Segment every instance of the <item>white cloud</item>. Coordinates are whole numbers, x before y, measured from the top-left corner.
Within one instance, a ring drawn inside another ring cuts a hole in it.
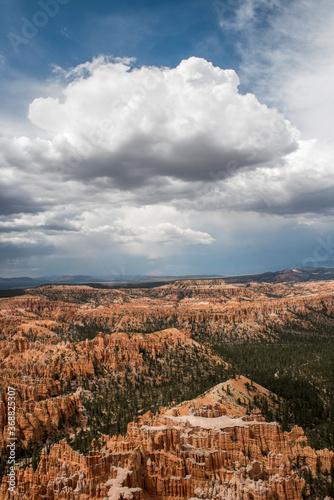
[[[202,59],[193,57],[182,62],[175,69],[151,67],[131,68],[129,60],[109,61],[101,57],[72,69],[71,76],[75,79],[63,90],[63,99],[50,97],[35,99],[30,106],[29,117],[33,123],[52,134],[52,140],[30,146],[30,153],[34,161],[38,152],[43,158],[56,160],[64,165],[68,174],[78,178],[110,177],[123,189],[133,187],[157,176],[168,176],[181,179],[211,181],[208,177],[208,165],[213,169],[224,169],[232,161],[237,162],[240,168],[269,161],[295,149],[298,132],[278,112],[260,104],[253,94],[241,95],[238,90],[239,79],[233,70],[223,70]]]
[[[248,28],[249,24],[255,22],[258,14],[257,11],[263,7],[270,10],[280,5],[280,0],[236,0],[228,1],[227,3],[221,0],[216,0],[214,3],[219,19],[220,28],[231,30],[241,30]]]
[[[189,227],[189,220],[187,215],[181,215],[174,207],[161,204],[157,206],[146,206],[136,207],[129,205],[111,211],[106,206],[93,209],[82,214],[82,219],[77,222],[80,233],[92,238],[97,236],[110,244],[118,245],[129,253],[135,255],[141,255],[153,258],[177,254],[187,246],[192,245],[211,245],[215,239],[206,231],[195,230]]]
[[[105,233],[110,235],[113,241],[124,244],[136,243],[145,244],[159,243],[159,245],[170,244],[177,242],[178,246],[185,244],[211,244],[214,240],[207,232],[195,231],[189,228],[182,228],[169,222],[161,223],[156,225],[133,227],[124,225],[121,221],[116,225],[107,225],[90,228],[84,226],[82,231],[89,233]]]

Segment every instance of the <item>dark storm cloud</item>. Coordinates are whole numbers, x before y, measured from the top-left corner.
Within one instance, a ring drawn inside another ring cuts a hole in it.
[[[8,187],[0,186],[0,216],[7,216],[12,214],[27,213],[36,213],[43,209],[43,204],[33,199],[33,197],[25,192],[24,190],[19,187]]]
[[[334,213],[334,186],[329,187],[317,188],[309,192],[287,192],[285,197],[281,200],[274,200],[269,197],[266,198],[249,205],[245,204],[244,209],[258,212],[262,212],[267,214],[284,215],[317,214],[329,214]],[[296,191],[298,188],[296,185]]]
[[[104,177],[112,179],[112,186],[125,191],[131,191],[148,184],[154,185],[158,178],[166,177],[165,182],[170,178],[178,179],[188,182],[212,182],[217,178],[221,179],[233,176],[238,170],[272,161],[276,157],[273,152],[266,150],[249,151],[245,153],[226,147],[223,151],[214,144],[210,144],[210,138],[201,135],[179,144],[171,145],[166,152],[160,151],[156,153],[150,152],[150,144],[147,138],[143,139],[138,137],[130,141],[116,153],[112,154],[97,155],[93,158],[78,160],[77,164],[67,170],[63,169],[64,175],[84,182],[88,182],[99,177]],[[295,144],[291,144],[286,147],[285,153],[289,153],[296,148]]]
[[[55,250],[54,246],[50,244],[41,244],[40,242],[33,244],[27,242],[25,243],[21,242],[18,246],[17,242],[0,242],[0,259],[4,262],[8,260],[12,261],[16,259],[28,259],[29,257],[48,256],[53,254]]]

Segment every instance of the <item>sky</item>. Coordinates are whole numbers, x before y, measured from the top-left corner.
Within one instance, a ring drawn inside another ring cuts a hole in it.
[[[297,267],[334,265],[334,92],[334,3],[330,0],[94,0],[0,0],[0,276],[101,275],[223,275],[246,274]]]

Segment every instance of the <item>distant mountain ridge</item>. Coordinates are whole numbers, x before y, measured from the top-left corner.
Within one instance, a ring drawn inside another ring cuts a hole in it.
[[[334,280],[334,267],[302,267],[262,273],[258,274],[230,276],[216,275],[194,275],[170,276],[125,275],[97,276],[86,275],[38,277],[34,278],[28,277],[0,278],[0,290],[22,289],[36,287],[50,284],[66,284],[70,285],[81,284],[100,284],[108,287],[132,285],[133,286],[157,285],[166,284],[172,281],[195,279],[222,279],[227,283],[249,283],[255,281],[271,283],[290,282],[300,282],[330,280]]]
[[[256,281],[271,283],[290,282],[298,282],[315,281],[330,280],[334,280],[334,267],[303,267],[301,268],[286,269],[274,272],[267,272],[259,274],[228,277],[223,279],[228,283],[246,283]]]

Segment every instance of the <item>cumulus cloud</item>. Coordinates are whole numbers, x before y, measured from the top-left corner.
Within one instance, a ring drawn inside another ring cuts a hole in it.
[[[158,176],[190,180],[210,181],[208,174],[208,164],[213,170],[224,169],[232,162],[236,162],[240,168],[273,160],[296,148],[297,131],[277,112],[259,103],[253,94],[242,95],[238,91],[239,80],[234,70],[224,70],[214,66],[206,60],[194,57],[181,62],[176,68],[132,67],[129,61],[119,60],[113,61],[100,57],[92,62],[81,65],[71,73],[72,81],[64,90],[62,99],[52,97],[35,99],[30,106],[29,115],[31,122],[52,134],[52,140],[29,145],[29,153],[34,161],[43,159],[67,166],[62,172],[85,180],[98,177],[111,177],[117,187],[131,189]]]

